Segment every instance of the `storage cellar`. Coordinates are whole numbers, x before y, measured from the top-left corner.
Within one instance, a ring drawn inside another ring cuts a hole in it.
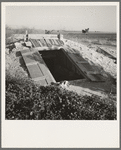
[[[64,53],[63,49],[59,49],[61,50],[51,50],[39,51],[39,52],[41,55],[43,59],[50,71],[57,83],[58,82],[65,80],[69,80],[67,81],[81,79],[85,78],[76,67],[74,63],[72,61],[67,55],[68,54]]]

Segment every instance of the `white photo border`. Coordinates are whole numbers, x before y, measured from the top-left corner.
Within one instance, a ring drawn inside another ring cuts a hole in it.
[[[1,44],[2,74],[2,81],[1,79],[2,89],[1,93],[2,95],[2,120],[1,118],[2,126],[2,148],[119,148],[120,143],[119,128],[120,114],[119,116],[120,97],[119,92],[120,94],[120,84],[119,80],[120,76],[119,77],[120,58],[119,60],[120,55],[119,51],[120,47],[119,34],[120,33],[119,26],[119,2],[8,2],[2,2],[1,5],[2,10],[1,29],[2,33],[1,34],[2,40]],[[80,6],[107,6],[117,6],[117,63],[117,100],[117,120],[113,121],[61,121],[53,121],[45,120],[47,121],[39,120],[34,120],[29,121],[23,120],[5,120],[5,18],[6,6],[38,6],[44,6]]]

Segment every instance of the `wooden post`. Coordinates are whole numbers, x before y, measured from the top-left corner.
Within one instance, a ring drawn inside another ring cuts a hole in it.
[[[63,35],[59,33],[58,35],[58,39],[61,40],[63,40]]]
[[[28,42],[28,31],[26,29],[26,42]]]

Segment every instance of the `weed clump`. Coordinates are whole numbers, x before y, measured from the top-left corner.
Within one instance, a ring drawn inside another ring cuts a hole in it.
[[[12,82],[6,80],[6,119],[29,120],[115,120],[116,118],[116,107],[114,101],[113,101],[109,99],[101,99],[98,97],[93,95],[91,96],[81,96],[73,92],[68,91],[55,86],[49,86],[45,87],[43,86],[39,86],[29,83],[23,85]]]

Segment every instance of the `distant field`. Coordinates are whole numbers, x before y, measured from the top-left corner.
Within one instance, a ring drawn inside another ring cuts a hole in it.
[[[116,39],[116,33],[90,33],[86,34],[79,32],[69,33],[68,31],[67,33],[65,32],[63,33],[65,37],[68,36],[66,37],[71,36],[73,36],[75,38],[80,38],[81,39],[85,38],[89,38],[96,39],[94,38],[104,39],[105,38],[109,40],[115,41]]]
[[[91,44],[101,45],[105,45],[109,46],[116,47],[116,33],[107,33],[95,32],[91,32],[87,34],[84,34],[80,32],[62,32],[62,33],[64,36],[64,38],[72,40],[76,42],[80,42],[86,44],[86,45]]]

